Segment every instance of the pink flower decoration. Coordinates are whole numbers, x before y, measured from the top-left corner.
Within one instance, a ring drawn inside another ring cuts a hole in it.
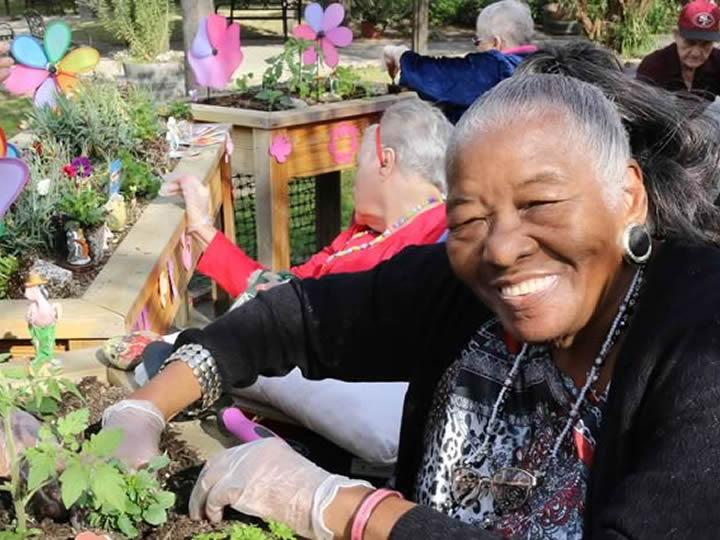
[[[336,164],[340,165],[344,165],[352,163],[355,157],[359,143],[358,129],[354,124],[343,122],[336,125],[331,128],[328,150]]]
[[[292,144],[289,138],[284,135],[278,135],[273,138],[269,151],[270,156],[274,157],[278,163],[285,163],[292,151]]]
[[[231,79],[234,72],[242,62],[243,58],[240,41],[240,27],[238,23],[228,24],[228,20],[224,17],[216,14],[210,14],[201,21],[191,47],[187,54],[188,61],[192,69],[198,84],[220,90],[224,89]]]
[[[305,8],[304,15],[305,23],[296,26],[293,30],[293,35],[297,38],[312,41],[317,41],[320,45],[326,65],[333,68],[339,63],[339,56],[336,47],[345,47],[351,44],[353,38],[351,30],[344,26],[340,26],[345,16],[344,7],[338,3],[331,4],[324,10],[319,3],[311,3]],[[317,55],[315,47],[308,47],[303,54],[303,64],[310,65],[317,62]]]

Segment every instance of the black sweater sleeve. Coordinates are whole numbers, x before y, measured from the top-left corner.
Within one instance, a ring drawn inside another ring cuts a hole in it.
[[[187,330],[178,337],[175,348],[187,343],[199,343],[211,352],[216,360],[225,387],[244,387],[253,383],[259,375],[282,376],[297,366],[310,379],[333,378],[350,381],[405,381],[409,378],[423,341],[438,324],[438,307],[460,287],[451,270],[443,244],[409,248],[369,272],[332,275],[319,279],[298,280],[273,288],[215,321],[202,330]]]
[[[679,335],[667,336],[672,345],[664,351],[656,369],[648,373],[648,387],[634,416],[630,433],[619,449],[623,455],[624,469],[600,505],[590,502],[594,510],[591,518],[593,539],[631,539],[668,537],[685,538],[716,538],[720,523],[720,489],[717,484],[720,477],[720,321],[716,320]]]

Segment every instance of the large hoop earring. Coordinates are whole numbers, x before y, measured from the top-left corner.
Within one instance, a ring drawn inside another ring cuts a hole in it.
[[[649,259],[652,252],[652,238],[649,232],[648,228],[645,224],[629,223],[623,231],[622,238],[623,255],[625,260],[629,263],[637,265],[644,265]]]

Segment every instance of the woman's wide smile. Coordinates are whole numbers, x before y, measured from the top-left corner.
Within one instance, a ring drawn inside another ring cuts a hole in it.
[[[517,311],[523,310],[531,307],[540,302],[555,289],[559,281],[559,276],[555,274],[514,280],[506,284],[502,284],[497,287],[501,300],[510,308]]]

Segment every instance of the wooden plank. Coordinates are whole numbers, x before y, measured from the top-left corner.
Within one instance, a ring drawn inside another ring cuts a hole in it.
[[[252,128],[235,125],[231,131],[231,137],[233,145],[233,152],[231,160],[232,168],[232,174],[253,174],[254,170],[254,149],[253,132]]]
[[[266,267],[272,266],[273,256],[273,223],[272,219],[273,205],[270,177],[270,160],[267,153],[270,143],[271,132],[260,129],[254,129],[255,191],[255,215],[258,261]]]
[[[280,163],[275,158],[270,158],[270,172],[272,207],[272,237],[273,241],[272,260],[272,270],[287,270],[290,266],[290,210],[289,187],[290,177],[288,162]],[[286,132],[280,131],[278,134],[287,136]],[[274,135],[279,132],[275,131]]]
[[[430,0],[414,0],[414,9],[412,35],[412,50],[419,54],[427,54],[428,48],[429,24],[429,16]]]
[[[290,177],[301,177],[312,176],[351,168],[355,166],[363,134],[369,125],[379,119],[379,115],[370,115],[337,121],[325,122],[291,128],[287,130],[292,146],[292,151],[288,159],[287,165]],[[352,158],[339,164],[337,158],[337,152],[346,153],[352,152]],[[335,156],[330,150],[331,145],[335,145],[336,151]]]
[[[339,234],[341,223],[341,172],[335,171],[316,176],[315,182],[315,203],[317,247],[322,248],[330,244],[335,237]]]
[[[413,92],[402,93],[334,103],[320,104],[294,110],[268,112],[193,103],[192,108],[193,118],[198,121],[225,123],[255,128],[273,129],[347,118],[381,112],[396,102],[406,99],[417,99],[417,94]]]
[[[56,327],[56,336],[58,340],[71,339],[87,339],[98,338],[102,339],[122,334],[125,330],[122,315],[112,310],[93,304],[82,299],[64,299],[56,301],[62,305],[62,315]],[[0,317],[0,340],[29,340],[30,338],[25,317],[27,310],[28,302],[23,300],[3,300],[2,305],[2,313]]]
[[[166,304],[163,308],[159,290],[159,280],[161,272],[167,269],[167,262],[171,257],[174,262],[175,280],[178,289],[184,290],[188,283],[199,254],[197,247],[193,249],[193,266],[187,271],[182,264],[180,239],[185,229],[185,215],[181,197],[157,199],[150,204],[82,298],[86,301],[123,315],[127,329],[132,327],[145,308],[152,328],[157,331],[165,331],[171,323],[180,305],[180,300],[167,298]],[[174,171],[196,175],[211,186],[212,212],[218,211],[222,195],[220,181],[219,164],[225,151],[224,143],[203,150],[198,156],[183,158]]]

